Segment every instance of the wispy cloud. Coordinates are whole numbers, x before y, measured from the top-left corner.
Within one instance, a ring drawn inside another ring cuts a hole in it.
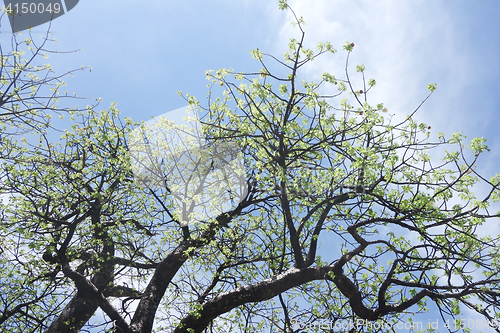
[[[499,66],[494,64],[492,57],[499,54],[499,50],[480,43],[476,48],[470,48],[475,38],[485,38],[480,34],[492,34],[492,31],[477,31],[473,34],[465,34],[464,31],[476,29],[477,21],[458,16],[452,11],[452,7],[440,1],[404,2],[389,0],[373,2],[367,1],[323,1],[289,1],[294,11],[305,19],[306,41],[310,47],[321,41],[331,41],[339,51],[338,55],[320,58],[309,67],[310,76],[318,78],[325,71],[338,76],[344,76],[345,54],[340,48],[347,40],[356,44],[350,60],[353,72],[356,64],[363,64],[367,67],[366,76],[377,79],[377,85],[370,93],[369,98],[373,104],[384,102],[391,112],[402,115],[410,113],[427,95],[426,85],[430,83],[438,83],[438,90],[419,112],[418,119],[430,124],[435,131],[442,131],[448,134],[462,129],[477,136],[484,133],[485,118],[493,116],[491,99],[498,99],[490,93],[487,100],[476,100],[474,111],[470,109],[471,101],[480,96],[483,90],[492,87],[483,82],[481,76],[499,72]],[[286,47],[287,38],[299,36],[298,31],[285,23],[276,38],[274,53],[281,54]],[[493,20],[494,13],[489,14],[482,11],[483,20]],[[286,21],[292,21],[292,16],[288,13]],[[359,77],[353,76],[355,82],[359,82]],[[464,28],[464,22],[472,26]],[[480,16],[479,12],[469,14]],[[485,51],[478,53],[478,48]]]

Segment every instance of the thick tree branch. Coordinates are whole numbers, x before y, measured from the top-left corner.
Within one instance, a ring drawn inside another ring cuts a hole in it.
[[[281,274],[273,277],[253,284],[240,287],[222,294],[204,303],[202,309],[196,313],[187,315],[181,322],[182,328],[178,327],[172,332],[177,333],[189,332],[190,328],[195,333],[200,333],[214,319],[220,315],[229,311],[240,305],[252,302],[258,302],[270,299],[292,288],[311,281],[324,279],[326,274],[334,269],[331,265],[322,267],[311,267],[300,269],[294,267]]]
[[[154,323],[155,315],[161,300],[174,276],[190,256],[190,249],[204,246],[213,238],[217,229],[226,227],[233,217],[238,215],[247,206],[251,204],[243,200],[237,208],[228,213],[224,213],[218,216],[216,225],[213,225],[199,237],[195,239],[184,240],[180,245],[171,252],[161,261],[142,295],[141,299],[130,325],[131,331],[135,333],[144,332],[151,332]]]
[[[120,331],[119,332],[127,333],[131,333],[129,326],[114,307],[112,306],[106,298],[91,281],[87,280],[84,276],[73,270],[71,268],[67,262],[62,264],[64,274],[70,278],[74,282],[78,289],[78,293],[81,295],[86,295],[92,301],[98,304],[101,309],[107,314],[109,318],[115,322]]]
[[[57,318],[56,318],[45,332],[46,333],[77,333],[81,331],[81,327],[89,320],[98,308],[98,304],[95,302],[77,293],[64,308]]]

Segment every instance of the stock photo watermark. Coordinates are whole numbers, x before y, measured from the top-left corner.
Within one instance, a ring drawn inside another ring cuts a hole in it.
[[[474,319],[466,320],[462,319],[448,320],[445,321],[437,319],[432,321],[429,318],[428,322],[412,321],[393,323],[380,320],[374,321],[370,321],[362,319],[353,320],[335,321],[322,320],[314,322],[303,322],[296,320],[291,320],[292,329],[300,329],[306,332],[313,330],[317,331],[320,330],[331,332],[348,332],[354,329],[359,330],[363,328],[370,329],[410,329],[414,330],[431,329],[437,330],[442,329],[468,329],[472,330],[489,328],[496,329],[500,327],[500,323],[497,319],[489,320],[480,319],[472,320]]]
[[[189,106],[163,114],[144,123],[129,134],[129,153],[136,184],[147,189],[167,189],[173,197],[174,213],[182,226],[198,222],[206,221],[236,206],[246,197],[248,189],[241,147],[233,143],[208,143],[202,130],[200,122],[195,109]]]
[[[78,4],[79,0],[60,0],[56,1],[52,0],[26,1],[27,0],[15,1],[4,0],[4,11],[8,16],[12,32],[14,33],[33,28],[53,20],[67,13],[71,10]]]

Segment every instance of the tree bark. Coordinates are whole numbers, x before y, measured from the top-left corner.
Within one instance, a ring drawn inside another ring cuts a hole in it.
[[[200,333],[207,327],[209,323],[220,315],[229,311],[240,305],[251,302],[259,302],[270,299],[290,289],[315,280],[324,280],[329,271],[333,271],[335,266],[325,266],[321,267],[312,267],[300,269],[294,267],[283,273],[268,279],[249,285],[244,286],[222,294],[204,303],[202,309],[196,313],[187,315],[173,332],[176,333],[188,333],[186,332]]]
[[[232,212],[220,214],[217,218],[217,224],[212,226],[196,239],[185,240],[174,250],[163,259],[156,269],[151,280],[142,295],[141,299],[131,322],[130,327],[131,332],[136,333],[148,333],[152,331],[153,326],[156,313],[161,300],[165,293],[170,283],[178,271],[189,257],[188,248],[199,248],[207,244],[215,235],[216,230],[227,226],[234,216],[238,216],[244,208],[255,202],[244,200]]]
[[[85,299],[76,294],[66,306],[62,312],[44,333],[78,333],[86,322],[90,319],[99,306],[94,302],[88,299]]]

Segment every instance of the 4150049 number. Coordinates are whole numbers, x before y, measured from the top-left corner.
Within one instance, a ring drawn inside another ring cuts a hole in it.
[[[39,13],[41,14],[46,12],[58,14],[61,10],[61,5],[58,3],[50,3],[46,4],[42,3],[23,3],[19,4],[19,3],[14,4],[9,3],[5,10],[9,16],[10,15],[32,13],[32,14]]]

